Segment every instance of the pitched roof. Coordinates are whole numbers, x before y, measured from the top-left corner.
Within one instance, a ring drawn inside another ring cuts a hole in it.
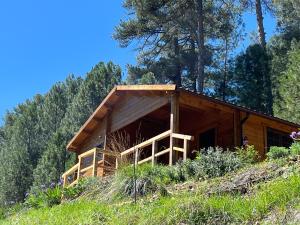
[[[86,138],[89,136],[96,127],[99,121],[100,121],[104,118],[106,114],[123,94],[127,92],[136,93],[152,93],[164,91],[169,92],[178,91],[187,93],[193,95],[195,95],[203,99],[211,102],[229,107],[234,109],[238,109],[244,112],[253,114],[262,117],[280,122],[291,126],[300,127],[300,125],[272,116],[253,110],[240,106],[229,103],[210,97],[200,94],[195,93],[181,88],[176,88],[176,85],[170,84],[164,85],[121,85],[114,87],[94,112],[79,130],[72,139],[67,146],[67,149],[72,151]]]

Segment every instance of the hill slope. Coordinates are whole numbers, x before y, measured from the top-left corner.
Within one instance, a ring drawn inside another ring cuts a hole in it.
[[[97,179],[89,182],[88,188],[84,189],[76,199],[68,200],[57,206],[32,209],[24,209],[1,221],[0,224],[103,224],[211,224],[300,224],[300,175],[299,171],[300,161],[299,157],[290,157],[282,159],[249,165],[220,177],[200,179],[183,179],[185,182],[165,182],[166,186],[152,189],[144,188],[146,194],[138,197],[136,205],[130,196],[126,195],[121,196],[119,191],[124,183],[124,179],[120,181],[125,173],[130,177],[128,171],[122,174],[104,181]],[[142,174],[148,174],[149,180],[155,176],[149,175],[150,167],[145,166],[140,168],[141,173],[138,173],[137,186],[140,193],[139,185],[144,178]],[[154,168],[150,174],[159,174],[158,170],[166,170],[159,168]],[[129,193],[130,186],[126,179],[125,190]],[[178,167],[173,169],[178,174]]]

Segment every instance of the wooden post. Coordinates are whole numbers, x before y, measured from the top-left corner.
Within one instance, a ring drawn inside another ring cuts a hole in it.
[[[115,168],[117,171],[118,167],[118,157],[116,155],[116,160],[115,165],[116,163]]]
[[[187,157],[188,145],[188,140],[186,139],[184,139],[184,148],[183,157],[183,161],[186,161]]]
[[[241,123],[240,116],[240,112],[238,109],[234,111],[234,118],[233,116],[234,122],[233,121],[234,129],[234,146],[241,146],[242,143],[241,142],[242,139],[241,134],[242,133],[241,130]]]
[[[133,166],[137,166],[138,164],[138,149],[135,149],[135,165]]]
[[[65,174],[63,177],[63,187],[66,187],[67,177]]]
[[[175,159],[173,152],[174,140],[172,136],[173,133],[178,133],[179,131],[179,106],[178,95],[179,94],[175,93],[171,95],[171,103],[170,122],[170,128],[171,132],[170,137],[170,148],[169,161],[169,165],[173,165],[174,157]]]
[[[96,177],[97,175],[97,150],[95,147],[93,157],[93,176]]]
[[[78,167],[77,179],[78,181],[80,177],[81,167],[81,163],[82,159],[80,155],[78,158],[79,158]]]
[[[157,151],[157,142],[154,140],[152,143],[152,166],[154,166],[156,162],[156,158],[155,155]]]

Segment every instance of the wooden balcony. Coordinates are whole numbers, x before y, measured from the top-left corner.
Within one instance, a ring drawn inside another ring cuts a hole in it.
[[[127,150],[121,153],[95,148],[84,153],[78,156],[78,163],[71,168],[62,175],[64,182],[64,187],[69,187],[77,184],[81,177],[94,177],[98,176],[102,177],[114,173],[116,169],[118,169],[119,165],[125,162],[133,164],[136,166],[150,161],[154,166],[160,156],[168,154],[169,161],[168,164],[171,165],[179,158],[177,154],[182,154],[182,160],[185,161],[187,157],[189,142],[193,140],[192,136],[174,133],[170,130],[168,130]],[[162,140],[169,141],[169,148],[158,149],[158,143]],[[151,147],[151,152],[147,151],[147,157],[143,157],[141,153],[145,152],[148,147]],[[181,143],[183,143],[181,147],[177,146]],[[129,158],[130,160],[125,160]]]

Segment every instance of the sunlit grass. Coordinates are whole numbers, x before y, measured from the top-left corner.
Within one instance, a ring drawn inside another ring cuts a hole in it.
[[[234,194],[208,196],[201,192],[195,193],[186,192],[169,197],[162,197],[156,200],[151,201],[139,200],[137,205],[130,203],[109,205],[102,202],[80,200],[63,204],[52,208],[33,209],[23,213],[17,214],[6,220],[2,221],[3,224],[71,224],[133,224],[176,224],[182,222],[188,224],[195,224],[213,222],[217,222],[220,224],[227,222],[234,222],[239,223],[247,221],[256,221],[261,219],[266,216],[268,212],[274,208],[283,208],[294,199],[300,197],[300,175],[293,175],[287,178],[278,178],[268,183],[262,184],[255,188],[251,194],[245,196]]]

